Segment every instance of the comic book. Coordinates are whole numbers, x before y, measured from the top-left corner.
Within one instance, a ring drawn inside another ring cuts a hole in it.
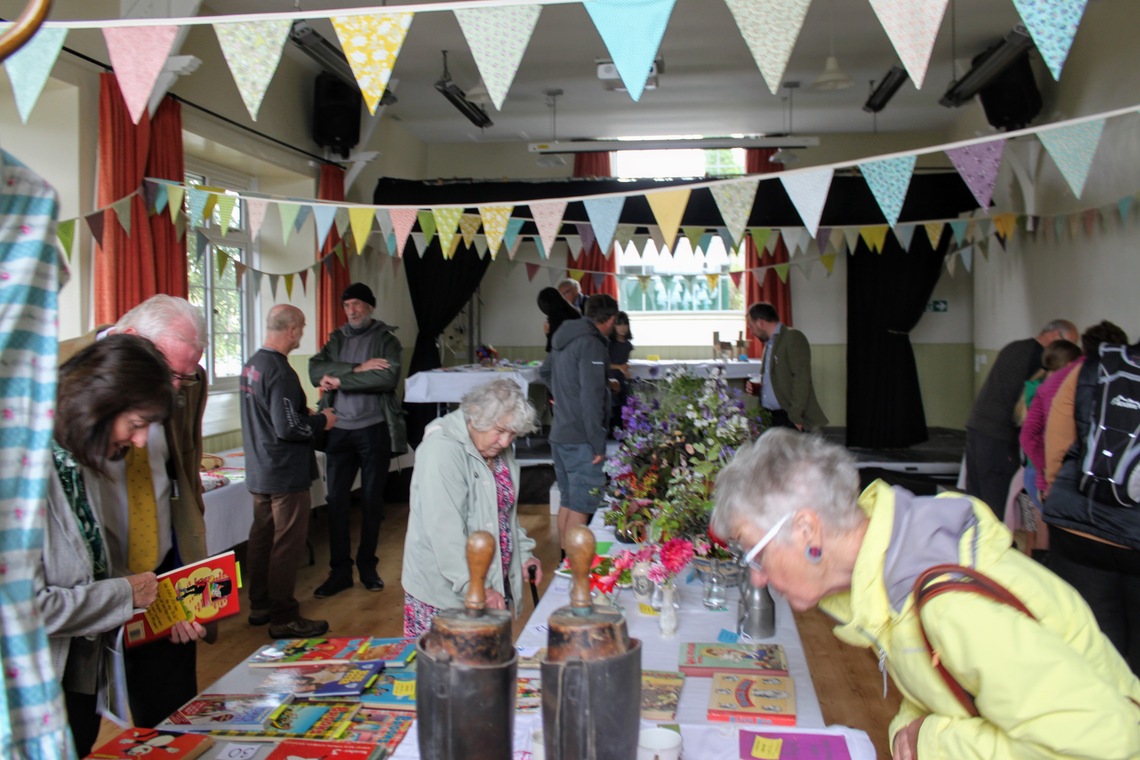
[[[250,657],[247,664],[251,667],[274,667],[319,664],[333,664],[346,663],[357,659],[357,654],[368,639],[357,637],[323,637],[307,639],[284,639],[262,647]]]
[[[378,676],[386,668],[383,661],[355,661],[347,664],[331,666],[340,676],[317,685],[313,692],[306,697],[313,699],[336,698],[358,698],[362,693]]]
[[[200,756],[213,746],[215,740],[210,736],[202,734],[165,732],[154,729],[131,727],[122,731],[101,745],[93,749],[87,757],[91,760],[125,760],[153,752],[159,753],[164,760],[192,760]]]
[[[364,646],[356,658],[360,660],[382,661],[386,670],[405,667],[412,662],[415,656],[417,638],[371,638]]]
[[[416,708],[415,702],[416,686],[416,673],[398,670],[390,672],[382,672],[360,696],[360,702],[363,706],[414,713]]]
[[[242,732],[225,730],[220,727],[209,732],[216,737],[239,738],[243,741],[279,741],[285,738],[297,738],[318,741],[332,741],[340,738],[360,705],[354,703],[297,701],[280,708],[271,715],[264,728],[258,731]]]
[[[678,669],[687,676],[708,677],[715,673],[737,673],[759,675],[788,676],[787,661],[782,645],[774,643],[747,644],[739,643],[732,644],[719,642],[701,643],[686,642],[681,645]]]
[[[284,739],[263,760],[378,760],[383,757],[383,749],[380,745],[371,743],[339,740],[333,742],[302,739]]]
[[[794,684],[792,678],[777,676],[750,675],[734,673],[718,673],[713,675],[707,717],[709,721],[782,725],[796,725],[796,705]]]
[[[415,719],[414,715],[404,712],[398,712],[362,706],[342,735],[344,741],[375,743],[381,745],[391,754],[405,737]]]
[[[541,678],[518,677],[517,681],[515,710],[523,712],[533,712],[541,709]]]
[[[641,718],[649,720],[670,721],[675,718],[680,694],[685,678],[684,674],[677,672],[653,670],[642,670],[641,704]]]
[[[175,623],[195,621],[203,624],[233,616],[240,612],[239,593],[240,581],[234,551],[224,553],[181,567],[158,576],[157,599],[145,610],[137,612],[124,626],[125,647],[130,648],[167,636]]]
[[[218,729],[242,732],[255,732],[264,729],[273,714],[291,701],[291,695],[284,693],[256,694],[201,694],[192,699],[159,724],[156,728],[174,731],[208,732]]]

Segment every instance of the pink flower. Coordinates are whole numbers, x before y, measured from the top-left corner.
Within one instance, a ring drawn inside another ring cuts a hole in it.
[[[670,577],[661,564],[657,563],[653,563],[649,568],[647,576],[649,580],[656,584],[662,584]]]
[[[660,547],[659,552],[660,561],[666,571],[671,575],[677,575],[692,559],[694,555],[692,542],[686,539],[676,538],[668,541]]]

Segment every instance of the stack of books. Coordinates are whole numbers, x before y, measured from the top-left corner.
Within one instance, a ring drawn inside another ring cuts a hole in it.
[[[789,676],[786,656],[782,646],[774,643],[758,643],[686,642],[680,648],[680,672],[693,677],[708,677],[712,679],[707,715],[707,720],[755,724],[796,725],[796,703],[794,680]]]

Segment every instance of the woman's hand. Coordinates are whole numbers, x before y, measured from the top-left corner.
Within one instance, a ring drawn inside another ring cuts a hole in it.
[[[132,591],[132,605],[138,609],[144,609],[148,607],[155,601],[157,593],[157,582],[155,572],[145,572],[127,577]]]
[[[506,602],[503,594],[492,588],[488,587],[486,590],[486,605],[488,609],[505,610],[506,608]]]
[[[524,562],[522,568],[523,572],[524,582],[529,582],[529,570],[531,567],[535,568],[535,573],[534,582],[536,586],[540,584],[543,577],[543,573],[541,563],[537,557],[532,557]]]
[[[174,643],[181,644],[190,643],[202,639],[206,636],[206,628],[196,621],[189,622],[179,621],[174,626],[171,631],[171,639]]]
[[[919,731],[925,718],[920,718],[913,721],[896,734],[893,749],[893,760],[918,760],[917,743]]]

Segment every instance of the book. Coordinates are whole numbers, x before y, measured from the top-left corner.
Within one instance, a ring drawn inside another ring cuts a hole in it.
[[[176,622],[196,622],[205,623],[223,619],[238,614],[240,610],[239,594],[240,580],[234,552],[230,551],[158,575],[157,598],[147,609],[137,612],[124,626],[125,647],[131,648],[167,636]]]
[[[739,755],[741,760],[754,760],[758,758],[777,758],[781,760],[852,760],[845,740],[841,735],[812,733],[771,733],[743,730],[739,731]]]
[[[334,677],[322,683],[317,684],[312,692],[305,697],[313,699],[320,699],[332,697],[349,697],[358,698],[365,689],[378,675],[385,667],[385,663],[381,661],[357,661],[338,665],[329,666],[326,670],[331,670]],[[292,668],[282,670],[294,670]]]
[[[361,705],[369,707],[408,712],[415,712],[416,673],[396,670],[391,672],[382,672],[360,696]]]
[[[264,674],[264,678],[256,685],[252,687],[251,691],[268,693],[277,692],[292,693],[296,699],[312,698],[315,692],[320,686],[340,679],[346,672],[354,667],[354,662],[327,665],[321,664],[295,665],[290,667],[268,668],[252,671],[252,674]]]
[[[707,719],[711,721],[781,725],[796,725],[795,693],[793,680],[787,677],[729,673],[715,673],[712,678]]]
[[[523,712],[532,712],[541,709],[541,678],[518,677],[517,682],[515,710]]]
[[[358,654],[357,660],[382,661],[386,669],[406,667],[415,657],[417,638],[371,638],[362,648]]]
[[[345,741],[375,743],[385,748],[389,754],[393,753],[407,734],[415,719],[415,715],[361,706],[340,738]]]
[[[202,694],[192,699],[159,724],[157,728],[175,731],[211,731],[217,729],[236,731],[258,731],[264,728],[273,714],[291,701],[291,695],[286,693],[254,694]]]
[[[284,739],[263,760],[379,760],[383,755],[381,746],[373,743],[338,740],[334,742],[300,739]]]
[[[262,647],[252,654],[247,663],[250,667],[273,667],[315,664],[331,664],[346,663],[356,659],[356,655],[368,639],[357,637],[324,637],[307,639],[284,639]]]
[[[677,672],[653,670],[642,670],[641,704],[641,718],[649,720],[670,721],[675,718],[681,690],[684,683],[684,674]]]
[[[352,717],[359,708],[359,704],[340,702],[313,702],[299,701],[282,707],[271,716],[264,728],[258,731],[241,732],[219,728],[210,732],[215,737],[239,738],[243,741],[278,741],[288,738],[294,738],[328,742],[339,739],[351,721]]]
[[[101,745],[93,749],[87,758],[102,760],[125,760],[152,752],[159,752],[166,760],[192,760],[200,756],[213,746],[214,738],[204,734],[164,732],[154,729],[131,727],[122,731]]]
[[[686,642],[681,645],[679,670],[687,676],[708,677],[715,673],[733,673],[784,676],[788,675],[787,662],[783,647],[775,643],[752,644],[711,642],[707,643]]]
[[[540,670],[542,662],[545,658],[547,650],[546,647],[516,647],[518,654],[517,668],[520,670]]]

